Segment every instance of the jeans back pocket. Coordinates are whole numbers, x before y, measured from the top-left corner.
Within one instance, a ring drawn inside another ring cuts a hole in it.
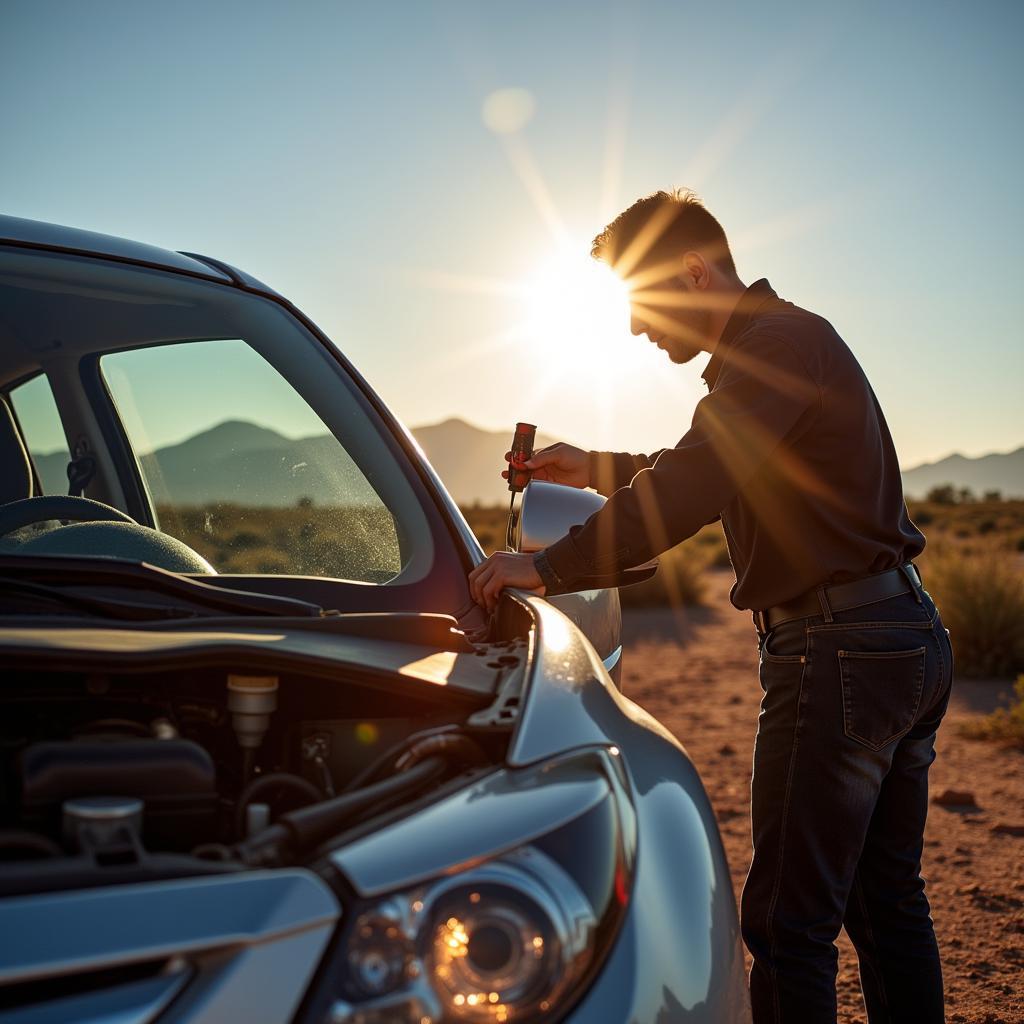
[[[838,651],[844,710],[844,731],[847,736],[873,750],[878,750],[897,739],[912,728],[920,705],[926,665],[926,646],[911,650],[901,651]]]

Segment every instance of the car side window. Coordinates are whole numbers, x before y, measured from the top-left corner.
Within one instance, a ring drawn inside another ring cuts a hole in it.
[[[100,370],[135,455],[160,529],[189,545],[205,557],[218,572],[312,575],[383,584],[402,569],[395,517],[348,452],[296,390],[264,358],[241,339],[178,342],[110,353],[100,358]]]
[[[45,374],[41,373],[10,390],[7,395],[44,494],[66,494],[68,490],[67,466],[71,458],[66,439],[63,425],[51,387]]]

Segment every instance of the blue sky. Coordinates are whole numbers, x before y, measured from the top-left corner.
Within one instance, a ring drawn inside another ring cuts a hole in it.
[[[959,450],[973,455],[1024,445],[1024,289],[1021,107],[1024,79],[1017,49],[1024,30],[1024,5],[1013,3],[456,3],[15,3],[0,7],[0,205],[6,212],[203,252],[243,266],[294,300],[342,346],[405,422],[413,426],[454,415],[509,433],[518,418],[585,446],[651,451],[681,437],[699,397],[702,360],[677,368],[622,328],[622,346],[592,347],[560,317],[557,334],[546,333],[518,282],[536,278],[561,237],[584,259],[590,237],[639,194],[674,185],[695,186],[730,234],[744,280],[767,276],[783,296],[827,316],[857,353],[880,397],[905,466]],[[534,114],[514,135],[495,134],[481,116],[488,95],[511,87],[528,91]]]

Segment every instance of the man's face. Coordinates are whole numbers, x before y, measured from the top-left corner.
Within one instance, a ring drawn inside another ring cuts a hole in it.
[[[685,274],[653,282],[646,281],[630,289],[631,332],[636,336],[644,335],[666,353],[671,361],[678,364],[687,363],[712,345],[710,315],[703,292],[693,287]]]

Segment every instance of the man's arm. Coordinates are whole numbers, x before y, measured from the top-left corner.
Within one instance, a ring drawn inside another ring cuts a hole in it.
[[[633,477],[642,469],[650,468],[666,448],[649,455],[590,450],[588,454],[588,461],[590,485],[599,493],[607,497],[622,487],[628,486]]]
[[[756,335],[735,343],[715,389],[698,404],[691,428],[675,448],[663,450],[651,466],[639,470],[628,485],[616,489],[603,507],[570,533],[534,557],[537,569],[550,594],[583,588],[587,577],[599,576],[640,564],[694,534],[701,526],[715,518],[764,462],[776,455],[780,444],[806,430],[820,407],[820,392],[788,341],[769,335]]]

